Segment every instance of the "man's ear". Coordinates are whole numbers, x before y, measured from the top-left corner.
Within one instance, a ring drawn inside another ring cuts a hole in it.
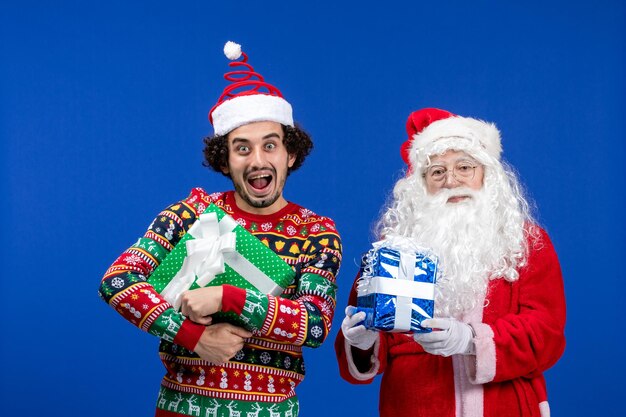
[[[221,167],[221,170],[224,175],[229,175],[230,171],[229,170],[228,165],[225,165]]]
[[[289,154],[288,165],[289,169],[290,168],[294,165],[296,158],[296,154]]]

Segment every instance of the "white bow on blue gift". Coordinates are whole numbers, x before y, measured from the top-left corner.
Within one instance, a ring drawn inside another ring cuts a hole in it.
[[[392,278],[376,276],[370,279],[368,291],[372,293],[378,293],[396,296],[396,311],[394,319],[394,331],[407,331],[411,330],[411,316],[412,310],[416,310],[421,316],[431,319],[430,315],[419,306],[413,303],[413,298],[428,300],[433,300],[435,287],[434,283],[413,281],[416,275],[425,275],[426,272],[416,267],[415,253],[410,252],[399,251],[400,259],[398,267],[396,267],[386,263],[382,263],[382,267],[386,269],[391,275],[398,278]]]

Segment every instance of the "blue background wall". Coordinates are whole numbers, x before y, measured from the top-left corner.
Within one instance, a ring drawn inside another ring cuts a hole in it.
[[[303,168],[288,179],[287,198],[335,219],[346,243],[338,303],[343,310],[359,254],[369,247],[371,226],[403,166],[397,148],[405,138],[404,123],[410,111],[429,105],[496,122],[502,132],[506,159],[516,166],[540,209],[538,217],[551,235],[561,259],[568,301],[567,348],[561,360],[547,374],[553,416],[620,416],[624,366],[624,183],[626,7],[622,1],[573,2],[569,1],[313,2],[230,2],[186,1],[177,6],[164,1],[34,2],[3,2],[0,11],[0,146],[3,198],[0,351],[0,413],[4,416],[151,416],[163,370],[156,353],[157,340],[128,324],[96,296],[99,279],[110,263],[145,230],[155,213],[199,185],[212,192],[228,189],[228,180],[201,167],[202,137],[213,132],[205,116],[222,90],[227,61],[220,50],[227,39],[241,43],[255,68],[277,85],[294,106],[296,119],[313,135],[317,147]],[[315,416],[323,399],[327,415],[377,415],[377,386],[352,386],[340,380],[330,339],[321,349],[306,351],[308,374],[299,391],[303,417]],[[342,321],[338,313],[331,340]]]

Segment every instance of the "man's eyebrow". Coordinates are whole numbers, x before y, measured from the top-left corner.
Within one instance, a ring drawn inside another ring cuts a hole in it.
[[[280,136],[279,134],[275,132],[272,132],[264,136],[263,137],[262,139],[279,138],[280,138]]]
[[[250,141],[249,139],[242,137],[236,137],[232,139],[232,144],[239,143],[249,143]],[[275,138],[280,138],[279,134],[275,132],[272,132],[262,137],[262,140],[270,139]]]
[[[237,137],[236,137],[232,139],[232,144],[241,143],[249,143],[249,139]]]

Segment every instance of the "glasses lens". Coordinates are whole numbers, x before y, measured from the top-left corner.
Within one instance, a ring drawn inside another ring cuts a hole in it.
[[[445,167],[439,166],[433,166],[428,169],[427,174],[428,177],[435,181],[441,181],[445,176],[447,171]]]
[[[454,169],[454,175],[458,177],[459,178],[465,179],[469,179],[473,178],[475,170],[475,166],[467,162],[464,162],[457,164]]]

